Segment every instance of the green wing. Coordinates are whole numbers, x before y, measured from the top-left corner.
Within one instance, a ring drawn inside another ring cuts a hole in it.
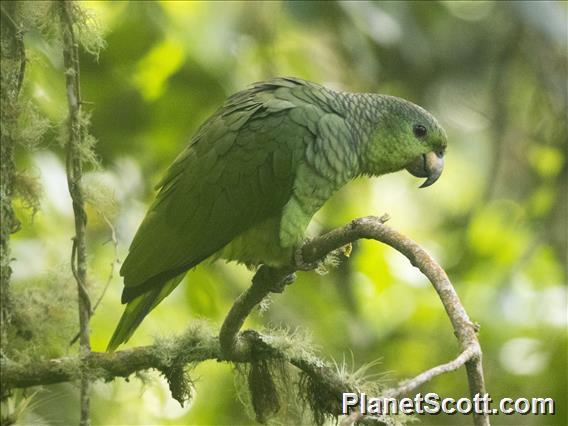
[[[174,162],[159,185],[159,193],[135,236],[120,272],[124,279],[122,302],[128,304],[109,344],[110,351],[129,338],[147,314],[178,285],[186,271],[218,251],[239,234],[271,217],[279,215],[292,194],[296,165],[302,162],[306,143],[315,138],[307,117],[302,126],[290,118],[290,111],[303,106],[304,102],[293,97],[279,98],[274,94],[301,86],[303,82],[291,79],[278,79],[255,85],[250,89],[233,95],[198,131],[189,145]]]

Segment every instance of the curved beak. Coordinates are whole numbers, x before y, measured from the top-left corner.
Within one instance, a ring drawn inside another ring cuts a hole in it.
[[[428,187],[438,180],[442,173],[444,165],[444,153],[441,151],[436,152],[432,151],[418,157],[409,164],[406,168],[411,174],[417,177],[425,177],[427,178],[420,187],[421,188]]]

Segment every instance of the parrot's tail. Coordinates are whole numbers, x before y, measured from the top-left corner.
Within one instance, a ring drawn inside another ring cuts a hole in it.
[[[164,298],[170,294],[173,290],[181,281],[186,274],[183,273],[165,282],[162,286],[158,287],[135,298],[128,303],[107,347],[107,351],[113,352],[120,344],[127,342],[138,327],[147,314],[159,304]]]

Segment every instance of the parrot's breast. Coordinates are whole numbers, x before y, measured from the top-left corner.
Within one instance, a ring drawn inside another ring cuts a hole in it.
[[[216,254],[215,258],[220,258],[230,261],[235,261],[246,265],[252,267],[264,264],[274,267],[278,267],[290,263],[293,258],[294,247],[282,247],[280,243],[280,229],[281,217],[277,216],[264,221],[260,224],[249,229],[235,238]],[[301,240],[301,235],[298,239],[298,244]]]

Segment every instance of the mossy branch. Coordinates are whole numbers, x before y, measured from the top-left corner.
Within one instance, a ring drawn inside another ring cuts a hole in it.
[[[342,392],[356,392],[355,385],[312,354],[298,350],[278,336],[264,335],[251,331],[238,332],[244,321],[254,307],[270,292],[281,291],[288,275],[299,269],[303,265],[290,265],[289,267],[277,269],[261,267],[254,277],[252,286],[237,299],[225,321],[218,337],[211,331],[200,325],[193,326],[183,335],[165,342],[159,342],[153,345],[110,353],[91,352],[81,357],[69,357],[22,365],[5,360],[2,365],[2,386],[6,389],[56,383],[75,380],[81,377],[81,365],[91,380],[111,380],[116,377],[127,377],[135,372],[152,368],[161,371],[173,384],[168,375],[181,370],[177,366],[209,360],[225,361],[255,365],[264,360],[283,360],[298,368],[311,383],[316,383],[319,396],[318,402],[326,404],[324,415],[339,415]],[[430,279],[439,296],[452,324],[462,352],[454,360],[426,371],[412,379],[401,382],[398,386],[380,392],[385,397],[398,397],[413,391],[436,376],[455,370],[465,364],[471,395],[486,393],[481,362],[481,351],[476,335],[477,327],[471,322],[445,272],[418,244],[384,224],[387,218],[365,217],[353,221],[349,224],[308,242],[300,248],[303,261],[313,262],[323,258],[331,252],[349,243],[362,238],[376,240],[391,246],[403,254]],[[476,426],[489,424],[488,416],[481,415],[473,417]],[[322,393],[328,401],[321,401]]]
[[[119,377],[127,378],[134,373],[145,370],[154,369],[161,372],[171,381],[171,373],[177,365],[194,364],[209,360],[249,363],[273,360],[284,360],[296,367],[310,379],[316,381],[325,394],[332,397],[331,405],[335,407],[335,415],[339,414],[341,397],[342,392],[356,391],[353,383],[341,376],[322,360],[309,353],[303,353],[290,344],[289,338],[282,336],[265,336],[255,332],[247,331],[241,333],[241,345],[248,355],[241,354],[236,358],[227,358],[222,352],[218,337],[215,332],[201,323],[197,323],[180,336],[146,346],[114,352],[91,352],[84,357],[74,356],[22,364],[3,358],[1,362],[2,373],[1,382],[3,390],[53,384],[78,380],[86,373],[90,380],[100,380],[109,381]],[[449,363],[435,367],[412,379],[403,381],[396,387],[384,391],[380,394],[385,397],[396,397],[407,394],[438,375],[455,370],[476,356],[474,349],[470,348]]]

